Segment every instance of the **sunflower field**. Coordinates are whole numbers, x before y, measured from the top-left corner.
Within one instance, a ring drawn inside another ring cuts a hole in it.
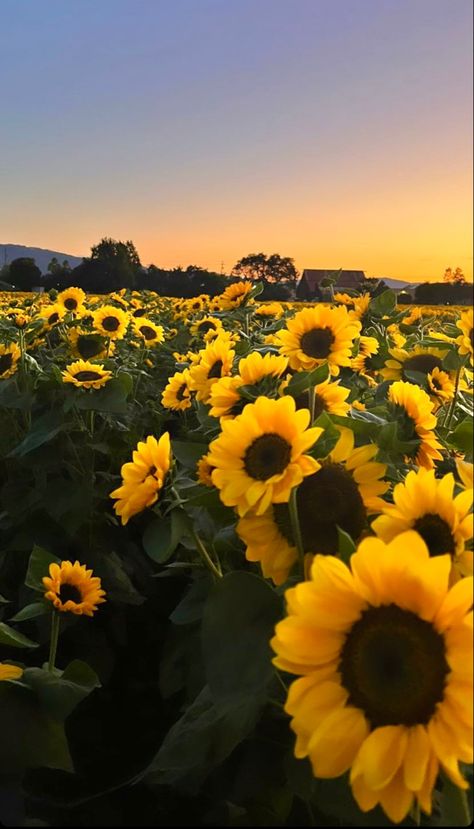
[[[466,308],[397,307],[395,295],[335,295],[333,303],[260,303],[258,283],[232,283],[220,296],[179,300],[133,291],[88,296],[78,287],[48,294],[0,293],[0,823],[10,826],[454,826],[470,824],[472,780],[473,311]]]

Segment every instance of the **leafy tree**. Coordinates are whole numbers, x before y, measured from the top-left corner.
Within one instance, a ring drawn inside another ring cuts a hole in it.
[[[35,263],[34,258],[24,257],[20,257],[10,262],[9,275],[9,280],[16,289],[22,291],[31,291],[34,286],[39,286],[41,278],[41,270]]]
[[[137,269],[141,267],[141,264],[138,253],[132,241],[128,240],[125,242],[117,241],[108,237],[103,237],[99,243],[91,248],[91,259],[98,259],[115,267],[119,263],[127,264],[132,269]]]
[[[275,253],[267,256],[263,253],[247,255],[237,262],[232,271],[232,275],[242,279],[262,281],[264,284],[279,283],[285,283],[291,288],[295,287],[298,277],[298,272],[294,264],[294,260],[288,257],[283,257]]]
[[[453,271],[450,267],[445,270],[443,279],[445,283],[452,284],[458,284],[462,285],[466,284],[466,280],[463,273],[462,269],[458,267]]]
[[[462,304],[470,304],[472,301],[472,285],[468,283],[428,283],[419,284],[415,291],[415,302],[418,304],[445,304],[449,305]]]
[[[84,258],[82,264],[75,268],[71,273],[72,282],[87,291],[99,293],[106,293],[123,288],[133,288],[141,271],[140,259],[133,243],[129,240],[125,242],[117,241],[111,238],[104,237],[99,243],[91,248],[91,256]]]

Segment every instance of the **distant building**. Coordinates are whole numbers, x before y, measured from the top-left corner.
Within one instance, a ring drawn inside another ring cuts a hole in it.
[[[296,289],[296,298],[303,301],[309,301],[316,298],[320,295],[320,291],[324,291],[324,286],[320,285],[326,278],[335,273],[335,270],[321,269],[304,269],[300,280]],[[360,270],[342,270],[334,286],[334,290],[339,291],[348,290],[361,290],[366,277],[364,271]]]

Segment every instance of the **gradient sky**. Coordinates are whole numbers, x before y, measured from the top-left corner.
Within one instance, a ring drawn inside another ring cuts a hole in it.
[[[84,256],[103,235],[134,241],[143,262],[168,267],[191,263],[228,271],[239,257],[258,250],[294,257],[297,267],[361,268],[369,275],[420,281],[441,279],[445,268],[459,266],[472,279],[472,88],[472,0],[0,0],[0,91],[0,242],[38,246]]]

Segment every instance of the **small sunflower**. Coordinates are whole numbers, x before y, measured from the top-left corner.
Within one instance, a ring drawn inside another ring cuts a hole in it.
[[[216,297],[216,303],[221,310],[229,310],[238,307],[247,303],[249,295],[254,287],[251,281],[244,281],[229,285],[224,291],[224,292]]]
[[[339,381],[332,381],[328,380],[315,386],[314,389],[314,418],[317,419],[323,411],[333,415],[346,416],[350,409],[350,405],[345,401],[350,394],[350,390],[339,385]]]
[[[83,615],[92,616],[97,609],[97,605],[106,601],[105,597],[106,593],[101,587],[101,582],[100,578],[92,576],[92,570],[87,570],[85,565],[82,565],[78,562],[62,561],[59,565],[53,562],[49,567],[49,577],[43,577],[42,581],[45,588],[45,598],[53,603],[56,610],[62,612],[70,612],[76,615]]]
[[[0,681],[9,680],[15,680],[20,678],[23,674],[23,669],[17,666],[6,663],[0,663]]]
[[[288,358],[268,353],[263,355],[259,352],[254,352],[239,361],[238,375],[234,377],[223,377],[212,386],[209,399],[210,408],[210,415],[214,417],[232,417],[242,412],[244,406],[248,401],[241,397],[238,389],[242,386],[257,386],[255,397],[260,395],[269,396],[276,388],[275,380],[282,376],[288,365]]]
[[[277,332],[276,337],[280,347],[281,354],[289,358],[290,367],[295,370],[311,370],[328,360],[331,374],[338,375],[341,366],[350,366],[351,362],[350,356],[354,338],[358,336],[360,329],[360,322],[351,319],[345,307],[329,308],[321,306],[315,308],[305,308],[287,322],[287,328]]]
[[[158,325],[146,318],[143,317],[137,320],[134,320],[133,325],[134,331],[136,335],[141,337],[147,347],[154,346],[164,341],[164,330],[162,326]]]
[[[411,529],[415,530],[424,540],[431,556],[449,554],[453,562],[454,574],[472,574],[472,551],[466,550],[466,542],[473,538],[472,510],[473,490],[467,490],[454,497],[455,477],[450,473],[437,480],[434,471],[421,468],[417,471],[410,471],[403,482],[396,485],[393,494],[394,504],[385,504],[381,513],[372,524],[372,530],[387,543],[401,533]]]
[[[162,404],[164,408],[179,411],[183,411],[191,407],[191,393],[187,383],[189,378],[188,371],[176,372],[173,376],[169,378],[168,382],[162,394]]]
[[[294,399],[288,396],[277,400],[261,397],[245,406],[242,413],[232,420],[222,420],[222,434],[211,443],[208,458],[210,464],[216,468],[212,473],[212,481],[219,490],[221,499],[226,506],[235,506],[242,517],[252,509],[260,516],[271,503],[288,502],[292,488],[300,484],[304,477],[319,469],[319,463],[305,452],[316,442],[323,430],[318,428],[308,428],[310,414],[307,409],[296,411]]]
[[[93,313],[93,321],[94,327],[100,334],[113,340],[123,339],[128,326],[129,318],[128,314],[123,310],[112,305],[104,305]]]
[[[403,381],[414,383],[415,381],[410,379],[409,372],[414,372],[422,374],[426,377],[436,369],[442,370],[443,360],[448,351],[432,347],[426,347],[417,345],[409,351],[401,348],[388,349],[392,359],[385,360],[385,367],[381,369],[381,374],[385,380],[405,380]]]
[[[439,406],[453,399],[455,391],[455,384],[448,373],[436,367],[427,376],[428,385],[430,396],[433,402]]]
[[[468,354],[470,355],[470,361],[472,365],[474,362],[474,313],[472,308],[468,309],[468,310],[461,312],[461,318],[456,322],[456,326],[461,330],[461,334],[456,341],[459,347],[459,352],[461,356]]]
[[[199,362],[192,366],[189,370],[189,388],[197,392],[197,399],[206,403],[208,402],[212,386],[218,379],[231,373],[233,360],[235,353],[232,349],[230,342],[219,337],[206,346],[207,347],[199,352]]]
[[[61,322],[66,313],[66,309],[64,305],[58,302],[42,307],[38,315],[42,319],[43,319],[48,330],[50,330],[57,324]]]
[[[193,322],[190,329],[191,333],[195,336],[202,336],[207,343],[221,334],[224,329],[221,321],[217,318],[208,315]]]
[[[398,430],[400,438],[404,441],[415,441],[415,446],[407,456],[419,465],[429,469],[433,467],[435,460],[441,460],[442,456],[439,450],[442,446],[437,439],[434,430],[437,424],[437,420],[433,413],[433,404],[425,391],[417,386],[408,382],[398,381],[390,385],[388,392],[389,407],[390,413],[398,423]]]
[[[379,351],[380,345],[378,340],[374,337],[362,335],[359,341],[359,350],[357,356],[352,359],[351,364],[352,370],[366,377],[372,378],[380,369],[384,361],[376,357]]]
[[[121,466],[122,485],[110,493],[110,497],[118,501],[114,505],[115,513],[121,517],[122,525],[126,525],[131,517],[157,502],[158,498],[171,464],[171,450],[169,433],[165,431],[158,441],[154,436],[148,436],[145,441],[140,441],[133,453],[132,461]]]
[[[11,343],[7,345],[0,343],[0,380],[6,379],[13,375],[16,371],[18,362],[21,357],[21,351],[16,343]]]
[[[76,287],[71,287],[58,294],[57,299],[57,303],[62,306],[63,306],[66,312],[74,313],[83,309],[86,296],[85,292],[81,289]]]
[[[79,360],[68,365],[62,375],[64,383],[71,383],[78,387],[88,389],[98,389],[105,385],[112,377],[112,373],[104,369],[103,365],[90,362],[90,361]]]
[[[208,455],[204,455],[198,462],[196,467],[196,471],[198,482],[207,487],[213,487],[212,476],[212,472],[214,468],[209,462]]]
[[[285,710],[292,717],[291,726],[296,735],[295,757],[309,757],[315,777],[335,778],[350,770],[351,793],[364,813],[380,804],[392,822],[401,822],[415,802],[429,815],[432,809],[432,792],[440,768],[459,788],[469,788],[459,768],[459,762],[472,763],[472,612],[472,578],[465,578],[449,590],[450,556],[431,558],[423,540],[415,531],[400,534],[387,547],[380,539],[366,538],[351,557],[350,568],[334,557],[316,556],[311,569],[312,579],[286,591],[287,618],[277,624],[271,646],[277,654],[273,661],[279,669],[301,676],[290,685]]]
[[[379,510],[384,503],[379,496],[388,490],[388,483],[381,480],[386,470],[386,465],[372,461],[378,450],[376,445],[367,445],[354,449],[354,436],[352,430],[343,428],[340,439],[327,458],[322,461],[319,469],[306,477],[297,489],[296,497],[304,554],[336,554],[338,550],[338,527],[347,532],[356,542],[367,528],[368,513]],[[263,515],[248,514],[238,522],[237,532],[247,546],[246,555],[248,560],[261,563],[263,575],[278,584],[285,582],[297,557],[297,551],[288,504],[272,504]]]
[[[458,476],[464,489],[470,490],[474,488],[474,483],[473,464],[459,458],[457,458],[455,462]]]
[[[282,305],[278,302],[270,302],[266,303],[259,303],[255,311],[255,315],[258,317],[271,317],[274,319],[279,319],[283,316],[284,312]]]

